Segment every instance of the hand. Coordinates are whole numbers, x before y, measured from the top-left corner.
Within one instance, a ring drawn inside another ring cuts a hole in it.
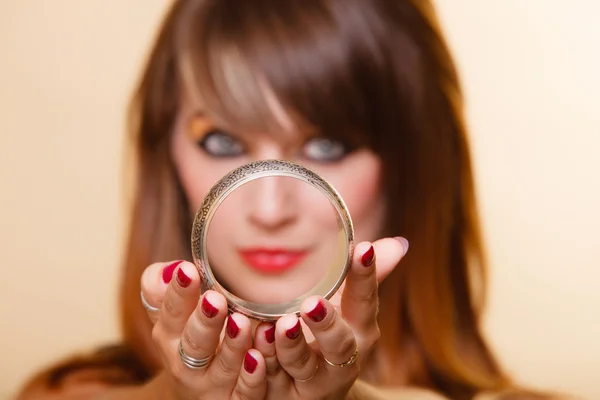
[[[259,351],[251,349],[252,341],[252,331],[250,321],[244,315],[236,314],[227,317],[227,307],[225,298],[217,292],[209,291],[200,296],[200,278],[194,265],[188,262],[153,264],[144,271],[142,278],[142,294],[147,306],[157,308],[148,312],[154,323],[152,337],[162,357],[165,372],[159,375],[161,398],[176,399],[264,399],[266,391],[266,370],[264,358]],[[191,368],[184,364],[180,355],[180,344],[185,355],[208,363],[205,367],[196,369]]]
[[[267,398],[278,399],[344,399],[357,378],[362,364],[380,336],[377,320],[378,306],[378,285],[395,267],[408,249],[407,241],[386,238],[373,243],[364,242],[357,245],[352,265],[340,294],[328,301],[316,296],[306,299],[301,306],[301,321],[294,315],[287,315],[278,320],[276,325],[263,323],[257,327],[253,344],[264,356],[267,369]]]

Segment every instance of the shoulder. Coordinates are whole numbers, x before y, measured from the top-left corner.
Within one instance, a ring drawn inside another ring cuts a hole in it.
[[[548,393],[536,392],[532,391],[511,389],[499,392],[488,392],[477,395],[473,400],[580,400],[564,394]]]
[[[402,400],[451,400],[438,393],[428,389],[413,386],[403,387],[376,387],[360,382],[357,386],[356,383],[353,392],[354,397],[349,398],[358,400],[369,399]]]
[[[142,365],[128,348],[119,345],[101,348],[87,354],[74,356],[55,364],[33,376],[21,389],[17,399],[21,400],[34,399],[71,399],[86,398],[103,392],[112,387],[142,383],[149,378]]]
[[[70,400],[87,399],[104,393],[111,387],[105,384],[90,382],[77,382],[76,379],[67,384],[56,388],[52,388],[45,386],[36,386],[30,387],[22,391],[16,399],[17,400]]]
[[[386,400],[449,400],[448,398],[438,393],[429,390],[418,388],[411,388],[391,389],[387,390],[384,392]]]

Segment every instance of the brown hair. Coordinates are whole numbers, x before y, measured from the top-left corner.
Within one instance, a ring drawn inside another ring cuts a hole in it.
[[[130,382],[143,382],[161,367],[151,341],[151,325],[139,300],[140,279],[143,269],[153,262],[175,259],[190,259],[189,244],[191,224],[190,211],[170,158],[168,138],[177,117],[180,99],[186,94],[198,98],[213,119],[231,130],[241,127],[275,131],[278,125],[271,114],[267,94],[272,94],[294,120],[296,124],[369,147],[380,156],[384,166],[383,187],[389,202],[383,235],[403,235],[411,241],[410,253],[380,287],[380,316],[381,338],[361,378],[379,385],[416,385],[429,387],[455,399],[469,399],[481,391],[498,391],[511,386],[480,333],[480,317],[485,291],[485,255],[480,236],[468,144],[463,119],[461,91],[453,60],[440,32],[432,6],[425,0],[294,0],[284,1],[180,0],[173,3],[156,40],[132,104],[130,121],[136,168],[133,209],[121,286],[121,317],[124,339],[122,354],[142,370],[130,376]],[[87,359],[95,367],[93,356]]]

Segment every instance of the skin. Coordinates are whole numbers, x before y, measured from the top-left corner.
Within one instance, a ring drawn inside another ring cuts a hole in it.
[[[282,317],[274,324],[253,322],[241,314],[228,315],[226,300],[221,294],[210,290],[200,294],[201,281],[195,266],[189,262],[179,261],[173,272],[171,261],[150,265],[141,276],[142,292],[148,303],[160,311],[148,313],[153,325],[152,338],[162,358],[164,368],[157,376],[141,387],[110,388],[76,384],[59,393],[44,393],[41,398],[87,398],[91,395],[99,399],[201,399],[208,398],[231,399],[421,399],[443,399],[431,392],[410,389],[393,391],[376,388],[358,380],[361,365],[379,338],[377,286],[398,264],[408,249],[407,241],[386,238],[375,240],[382,224],[384,204],[379,185],[380,165],[378,158],[371,152],[359,149],[333,162],[317,162],[297,154],[319,154],[312,144],[306,149],[307,139],[297,135],[278,136],[238,134],[246,140],[248,151],[234,158],[216,159],[197,145],[212,125],[206,118],[197,117],[192,120],[181,119],[172,135],[173,158],[182,184],[192,209],[196,209],[209,189],[222,175],[241,164],[251,160],[277,158],[299,162],[318,172],[340,192],[352,215],[358,242],[349,272],[343,285],[329,301],[316,296],[306,299],[301,306],[301,316],[289,315]],[[279,233],[282,226],[295,234],[289,236],[296,241],[301,236],[293,228],[309,226],[324,244],[328,233],[322,219],[322,210],[315,206],[304,213],[295,213],[283,224],[276,223],[270,234]],[[252,206],[247,210],[241,209],[226,222],[261,232],[266,227],[252,220]],[[205,369],[191,370],[182,364],[178,351],[180,341],[186,355],[195,358],[215,357]],[[358,349],[355,364],[342,368],[330,365],[324,359],[337,364],[347,362]],[[282,206],[272,208],[276,221],[281,221],[280,212],[291,212]],[[217,251],[227,252],[227,237],[222,235]],[[163,273],[167,267],[172,272],[173,279],[165,281]],[[250,275],[245,276],[253,284],[259,284],[259,277]],[[301,197],[297,188],[291,188],[294,197]],[[278,282],[288,290],[288,282]]]
[[[301,319],[292,314],[280,318],[274,326],[267,323],[257,324],[240,314],[227,315],[226,300],[218,293],[210,290],[200,296],[200,279],[192,263],[181,262],[169,283],[162,282],[162,272],[167,264],[156,264],[148,268],[142,279],[142,288],[149,303],[161,308],[158,315],[150,315],[155,324],[153,335],[166,367],[164,389],[168,398],[315,398],[345,398],[357,379],[362,362],[379,337],[377,322],[377,285],[396,266],[407,249],[406,243],[390,238],[373,241],[382,227],[384,203],[380,188],[380,161],[376,155],[365,149],[339,153],[337,142],[326,146],[291,130],[280,135],[220,132],[216,134],[212,122],[202,115],[184,107],[172,137],[172,156],[183,188],[192,209],[197,209],[208,191],[217,180],[232,169],[248,161],[266,159],[286,159],[303,164],[319,173],[337,189],[346,202],[352,216],[358,241],[351,268],[343,286],[330,301],[313,295],[301,305]],[[241,241],[259,239],[259,244],[283,238],[288,246],[303,240],[317,248],[310,254],[317,260],[332,243],[326,239],[332,235],[323,213],[328,208],[318,206],[318,201],[306,193],[307,188],[288,183],[270,182],[247,188],[240,200],[232,200],[229,210],[218,217],[224,231],[215,230],[212,251],[216,265],[221,259],[232,272],[227,278],[237,277],[244,284],[235,287],[241,293],[252,295],[246,290],[264,285],[264,276],[243,266],[232,257],[219,259],[219,254],[230,254]],[[206,369],[191,370],[182,365],[177,349],[180,339],[186,355],[199,359],[214,354],[215,358]],[[356,363],[342,369],[324,362],[343,363],[349,359],[359,349]],[[282,279],[277,285],[290,292],[298,282]],[[305,271],[294,278],[304,285],[311,282]],[[311,207],[288,206],[293,200],[317,205]]]
[[[327,198],[316,189],[296,179],[271,177],[253,181],[239,188],[223,201],[211,222],[208,235],[208,248],[209,260],[214,271],[231,292],[247,300],[265,303],[279,303],[290,300],[307,291],[320,280],[341,249],[336,216]],[[185,105],[172,136],[172,155],[180,181],[192,210],[197,210],[211,187],[227,172],[247,162],[266,159],[285,159],[302,164],[315,171],[336,188],[346,203],[353,220],[357,242],[376,239],[382,225],[384,202],[380,188],[380,161],[373,152],[362,149],[346,153],[339,150],[341,143],[326,147],[322,141],[308,138],[292,129],[277,136],[257,133],[220,132],[210,120]],[[240,248],[281,248],[305,251],[306,255],[296,267],[284,273],[266,275],[251,268],[244,262],[239,253]],[[281,125],[291,125],[285,121]]]
[[[397,264],[406,250],[401,242],[388,237],[372,243],[366,242],[359,243],[341,296],[339,292],[329,301],[316,297],[309,297],[301,306],[301,332],[292,339],[286,334],[299,322],[295,315],[284,316],[275,323],[274,342],[269,342],[265,331],[272,328],[270,324],[260,324],[255,329],[249,319],[236,313],[230,317],[238,328],[234,338],[227,327],[223,333],[223,325],[231,326],[227,316],[226,301],[218,292],[208,291],[200,296],[200,279],[194,265],[183,261],[177,268],[171,281],[166,285],[162,280],[162,272],[168,263],[152,264],[142,276],[142,289],[149,303],[160,308],[158,314],[149,316],[154,321],[153,338],[162,356],[165,369],[151,385],[163,398],[172,399],[194,398],[269,399],[342,399],[350,396],[362,363],[379,337],[376,319],[378,305],[376,295],[378,280],[382,280]],[[214,354],[215,358],[205,370],[190,370],[182,364],[177,350],[180,339],[187,355],[200,359]],[[342,363],[349,360],[357,347],[359,352],[356,364],[343,368],[332,366],[324,362],[324,357],[334,363]],[[395,394],[387,395],[371,387],[362,398],[383,399],[394,398]],[[362,257],[373,245],[377,260],[365,267],[362,262]],[[323,319],[317,322],[309,316],[319,303],[326,311]],[[249,352],[257,366],[250,373],[244,361]],[[207,302],[219,311],[210,317],[203,306]],[[189,283],[183,287],[181,273]]]
[[[344,244],[338,242],[339,232],[335,211],[330,205],[329,200],[316,189],[297,179],[286,177],[268,177],[245,184],[227,197],[211,220],[207,239],[210,264],[218,279],[233,293],[249,301],[274,304],[289,301],[308,291],[323,277],[327,267],[333,263],[335,254],[345,252]],[[300,253],[302,258],[289,269],[269,272],[258,271],[244,262],[240,249],[260,249],[284,249]]]

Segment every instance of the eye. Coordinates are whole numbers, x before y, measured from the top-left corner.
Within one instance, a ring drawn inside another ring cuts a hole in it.
[[[238,140],[232,136],[224,132],[217,130],[212,130],[206,134],[202,140],[198,144],[205,152],[214,157],[235,157],[243,154],[245,150],[243,144]]]
[[[343,143],[328,138],[320,137],[316,137],[308,140],[305,144],[302,151],[304,157],[313,161],[324,162],[331,162],[338,161],[345,157],[349,151]]]

